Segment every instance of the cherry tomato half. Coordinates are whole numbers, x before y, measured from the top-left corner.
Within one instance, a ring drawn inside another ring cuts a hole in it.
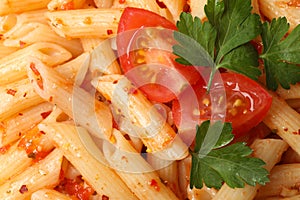
[[[172,31],[177,29],[174,24],[163,17],[157,14],[143,9],[127,7],[123,12],[119,24],[118,29],[117,44],[120,63],[121,67],[125,74],[145,95],[148,99],[159,102],[168,102],[174,99],[176,96],[173,89],[169,89],[169,86],[175,84],[183,84],[175,78],[169,76],[171,68],[176,70],[179,74],[183,75],[188,84],[194,84],[201,77],[196,68],[189,66],[179,65],[175,60],[176,56],[172,54],[172,52],[160,47],[166,45],[171,45],[174,41],[172,37]],[[160,64],[165,67],[158,74],[156,69],[146,66],[150,66],[152,64]],[[136,71],[134,76],[127,75],[130,70],[142,65],[144,66],[139,70],[141,71]],[[142,31],[148,27],[159,27],[169,31],[154,31],[148,30]],[[153,48],[153,44],[158,45],[157,48]],[[138,43],[138,48],[132,47]],[[152,82],[147,81],[148,79]]]
[[[226,109],[225,122],[232,122],[233,132],[238,138],[243,135],[261,122],[267,113],[272,103],[272,98],[266,90],[253,80],[243,75],[234,73],[220,73],[223,80],[226,96],[225,107]],[[177,127],[180,127],[182,120],[188,120],[193,121],[197,120],[199,124],[204,121],[210,119],[212,112],[217,112],[217,108],[212,108],[211,98],[220,103],[223,101],[222,96],[215,96],[207,94],[205,85],[203,80],[199,80],[193,87],[193,91],[197,97],[196,104],[190,102],[187,104],[183,104],[187,101],[192,101],[189,98],[190,94],[188,92],[184,91],[179,98],[172,102],[172,110],[174,122]],[[181,108],[181,105],[190,105],[185,108]]]

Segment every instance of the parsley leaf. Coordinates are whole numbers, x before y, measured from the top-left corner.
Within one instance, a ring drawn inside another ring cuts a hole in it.
[[[251,14],[251,0],[222,0],[208,0],[205,10],[208,20],[202,24],[200,19],[196,17],[194,19],[189,13],[182,13],[180,19],[177,23],[178,32],[174,32],[174,37],[179,43],[173,46],[173,53],[181,57],[175,60],[182,64],[191,64],[197,66],[206,66],[212,68],[210,78],[207,89],[209,90],[215,72],[221,67],[229,69],[238,73],[241,73],[246,75],[253,79],[257,79],[261,72],[257,67],[258,65],[258,59],[252,59],[254,58],[258,58],[258,54],[256,50],[247,44],[261,33],[261,24],[260,17],[255,14]],[[187,39],[179,33],[186,35],[190,39]]]
[[[289,25],[285,17],[281,17],[283,18],[273,19],[270,24],[269,22],[265,22],[262,27],[262,35],[261,33],[264,48],[263,53],[259,56],[263,59],[266,73],[266,84],[269,89],[276,90],[278,87],[278,83],[285,89],[290,89],[290,84],[294,84],[300,81],[300,28],[299,24],[284,40],[284,36],[288,33]]]
[[[220,135],[215,144],[212,145],[211,151],[204,154],[202,153],[202,149],[205,144],[206,137],[209,137],[209,133],[219,132],[218,131],[223,122],[216,122],[211,125],[209,120],[202,123],[201,126],[197,126],[197,130],[194,150],[190,152],[192,156],[192,164],[190,178],[190,188],[196,187],[197,188],[203,188],[203,181],[207,187],[213,187],[219,189],[224,181],[229,187],[236,188],[243,188],[245,183],[253,186],[257,183],[264,185],[265,183],[269,181],[268,177],[268,171],[262,167],[265,163],[260,159],[248,156],[253,152],[250,148],[243,143],[236,143],[231,145],[227,145],[233,140],[232,128],[230,123],[225,123]]]

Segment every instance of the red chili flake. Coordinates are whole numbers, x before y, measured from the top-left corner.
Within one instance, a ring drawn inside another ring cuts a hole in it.
[[[161,8],[167,8],[165,4],[162,2],[158,0],[156,0],[156,2],[159,6]]]
[[[24,149],[26,152],[29,158],[32,158],[34,162],[38,162],[39,161],[48,155],[49,151],[48,150],[44,151],[41,147],[40,144],[42,137],[42,135],[45,133],[41,132],[29,131],[22,137],[18,144],[18,147]]]
[[[42,118],[44,119],[50,115],[52,111],[49,111],[41,113]]]
[[[49,102],[52,102],[53,100],[53,96],[50,96],[49,98]]]
[[[126,2],[126,0],[119,0],[119,3],[122,4]]]
[[[288,132],[288,128],[285,127],[283,130],[286,132],[287,130]]]
[[[23,96],[24,97],[28,96],[27,95],[26,91]]]
[[[41,134],[45,135],[46,133],[44,131],[40,131]]]
[[[128,94],[133,94],[134,95],[138,93],[138,90],[135,88],[130,88]]]
[[[102,200],[109,200],[109,197],[105,195],[102,195]]]
[[[113,34],[113,31],[110,29],[107,30],[107,35],[109,35]]]
[[[23,116],[23,113],[18,113],[19,116]]]
[[[12,89],[8,89],[6,93],[10,95],[15,96],[15,95],[17,91]]]
[[[117,84],[118,82],[118,80],[114,80],[113,83],[113,84]]]
[[[0,150],[0,154],[5,154],[9,149],[11,145],[9,144],[6,145],[1,147]]]
[[[28,192],[28,189],[26,185],[22,185],[20,189],[19,190],[20,193],[23,194],[26,192]]]
[[[300,7],[300,1],[298,0],[290,0],[287,4],[288,6],[295,7]]]
[[[35,65],[36,64],[31,62],[30,64],[30,68],[33,72],[35,75],[40,76],[40,74],[38,70],[36,69]]]
[[[300,129],[298,129],[298,132],[296,131],[293,132],[293,134],[298,135],[300,135]]]
[[[155,190],[160,191],[160,188],[157,181],[154,179],[152,179],[149,184],[150,184],[151,187],[154,187]]]
[[[19,44],[21,48],[25,47],[26,43],[22,41],[19,41]]]
[[[60,9],[63,10],[74,10],[75,9],[75,5],[73,1],[71,1],[66,3],[65,3],[61,5]]]

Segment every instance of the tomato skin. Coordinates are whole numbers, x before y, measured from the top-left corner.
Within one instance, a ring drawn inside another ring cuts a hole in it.
[[[137,58],[136,53],[138,52],[127,52],[132,42],[132,35],[143,28],[150,27],[162,27],[166,29],[173,30],[177,29],[175,25],[163,17],[155,13],[143,9],[128,7],[124,9],[124,10],[119,23],[118,30],[117,43],[119,58],[122,69],[125,74],[140,64],[135,63]],[[164,50],[150,48],[146,50],[143,50],[145,55],[145,62],[142,64],[149,64],[158,63],[163,65],[169,67],[176,69],[190,84],[194,84],[201,77],[196,68],[190,66],[186,66],[178,64],[175,60],[176,56],[171,53]],[[145,94],[148,99],[159,102],[168,102],[176,98],[176,94],[175,94],[165,86],[169,85],[161,85],[154,83],[149,83],[142,85],[139,89]],[[131,81],[137,85],[145,79],[144,74],[134,76],[127,76]],[[136,32],[128,34],[123,33],[130,30],[135,30]],[[153,39],[149,37],[149,40]],[[175,82],[177,80],[172,80]],[[161,59],[157,59],[160,57]]]
[[[266,115],[272,104],[272,97],[263,87],[253,80],[243,75],[234,73],[221,73],[226,93],[226,113],[225,122],[232,122],[233,132],[238,138],[260,123]],[[187,98],[189,94],[184,92],[180,97],[172,102],[172,107],[173,119],[176,126],[180,128],[181,118],[184,120],[195,120],[197,117],[198,124],[211,118],[211,98],[206,92],[206,88],[203,80],[201,80],[192,87],[197,97],[198,111],[196,115],[194,111],[195,108],[181,108],[179,102]],[[182,113],[182,111],[188,112],[190,113]]]

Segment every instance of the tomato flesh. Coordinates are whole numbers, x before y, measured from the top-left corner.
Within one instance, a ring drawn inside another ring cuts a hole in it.
[[[253,80],[243,75],[234,73],[222,73],[221,76],[223,80],[226,96],[226,109],[225,122],[232,122],[233,132],[238,138],[243,135],[262,121],[270,108],[272,102],[272,98],[265,89]],[[182,102],[192,100],[188,99],[190,95],[188,92],[183,92],[180,97],[172,102],[172,112],[175,125],[180,128],[181,124],[186,120],[196,121],[197,125],[204,121],[211,119],[212,109],[216,110],[216,108],[212,108],[211,99],[215,97],[206,94],[206,87],[203,80],[199,80],[193,87],[193,91],[197,98],[196,105],[195,103],[183,104],[190,106],[185,108],[181,107]],[[222,97],[218,97],[216,101],[223,101]]]
[[[169,43],[165,45],[171,45],[174,41],[172,37],[171,30],[176,30],[176,26],[171,22],[157,14],[143,9],[127,7],[123,12],[119,23],[118,30],[117,43],[119,58],[122,70],[125,74],[145,95],[148,99],[159,102],[168,102],[174,99],[178,94],[168,87],[169,85],[178,84],[177,78],[173,78],[167,77],[168,73],[165,67],[177,70],[178,74],[183,76],[186,80],[188,84],[194,84],[200,77],[200,75],[195,67],[181,65],[176,62],[175,61],[176,56],[162,47],[165,43]],[[161,71],[155,74],[155,76],[148,78],[153,74],[153,70],[149,69],[144,72],[142,67],[139,73],[138,69],[133,75],[128,75],[131,70],[139,66],[151,65],[152,64],[159,64],[163,66]],[[170,31],[151,31],[151,30],[143,32],[142,30],[148,27],[161,27],[169,30]],[[138,48],[134,47],[138,42]],[[159,45],[153,47],[151,44]],[[152,82],[148,81],[149,78]]]

